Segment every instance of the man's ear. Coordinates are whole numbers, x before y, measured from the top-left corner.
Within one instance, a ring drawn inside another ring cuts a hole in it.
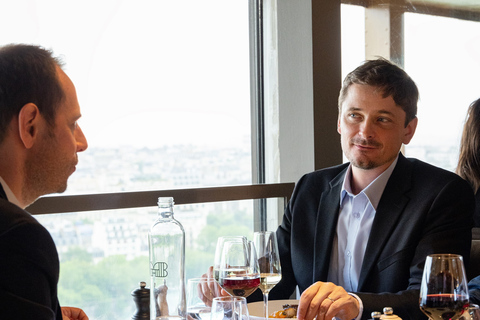
[[[413,137],[414,133],[415,133],[418,122],[418,118],[416,116],[415,118],[411,120],[407,126],[405,127],[405,131],[403,140],[403,144],[407,145],[411,140]]]
[[[25,148],[30,149],[34,144],[36,138],[37,138],[39,130],[39,126],[42,119],[40,112],[37,106],[32,103],[28,103],[22,107],[18,115],[18,122],[19,136],[25,147]]]

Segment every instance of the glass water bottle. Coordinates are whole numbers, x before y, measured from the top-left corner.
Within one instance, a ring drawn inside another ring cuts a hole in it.
[[[173,318],[171,319],[186,319],[185,278],[185,233],[183,228],[179,221],[174,218],[173,209],[174,202],[172,197],[160,197],[158,200],[158,218],[153,225],[149,234],[149,249],[151,278],[150,297],[150,320]]]

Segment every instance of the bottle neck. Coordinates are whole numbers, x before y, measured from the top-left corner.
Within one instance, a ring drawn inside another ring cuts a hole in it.
[[[168,206],[164,207],[160,206],[158,209],[158,215],[163,218],[173,218],[173,206]]]

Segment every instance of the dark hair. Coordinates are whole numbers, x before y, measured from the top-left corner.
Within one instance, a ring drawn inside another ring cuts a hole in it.
[[[393,63],[383,58],[373,60],[368,60],[347,75],[343,82],[338,101],[339,111],[347,95],[349,87],[353,84],[369,85],[380,88],[383,92],[383,97],[392,96],[394,102],[404,110],[406,114],[406,121],[405,126],[416,117],[417,111],[417,105],[419,94],[417,86],[407,73],[402,69]]]
[[[52,52],[41,47],[32,45],[16,44],[10,44],[0,48],[0,143],[4,140],[8,124],[17,116],[23,106],[28,103],[34,103],[39,108],[40,112],[49,124],[53,127],[57,107],[61,103],[65,96],[57,75],[56,66],[61,66],[62,64],[59,59],[52,57]]]
[[[469,107],[461,139],[459,159],[458,164],[456,169],[456,173],[469,182],[476,193],[480,186],[480,98],[472,103]]]

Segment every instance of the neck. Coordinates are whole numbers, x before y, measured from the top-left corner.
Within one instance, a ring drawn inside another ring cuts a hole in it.
[[[24,163],[16,154],[15,152],[4,152],[9,148],[0,148],[0,159],[3,159],[0,162],[0,176],[13,194],[17,199],[18,203],[16,204],[23,208],[24,208],[34,201],[28,201],[28,199],[24,199],[24,187],[23,189],[24,181],[24,167],[20,164]]]
[[[388,165],[371,169],[363,169],[353,166],[352,165],[351,178],[351,187],[352,191],[355,195],[359,193],[363,190],[373,181],[379,176],[388,168],[390,164]]]

